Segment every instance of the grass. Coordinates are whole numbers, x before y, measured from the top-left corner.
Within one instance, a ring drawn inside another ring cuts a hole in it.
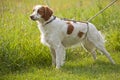
[[[98,58],[95,62],[93,60],[91,56],[92,55],[87,53],[82,49],[84,48],[79,47],[72,49],[67,49],[66,63],[65,64],[60,70],[56,70],[55,68],[51,66],[51,58],[49,49],[45,46],[40,43],[40,33],[37,27],[37,24],[29,19],[29,15],[30,15],[32,11],[32,7],[37,4],[46,4],[44,1],[40,0],[33,0],[35,1],[27,0],[2,0],[0,3],[0,80],[119,80],[120,78],[120,46],[120,31],[119,33],[120,27],[120,11],[119,7],[120,1],[117,1],[113,6],[108,9],[91,21],[91,22],[95,24],[98,30],[102,31],[105,35],[107,40],[106,45],[107,49],[111,54],[116,63],[116,65],[112,65],[106,58],[104,55],[97,54]],[[68,0],[49,0],[50,4],[50,6],[54,11],[54,15],[55,15],[62,18],[64,17],[78,20],[85,21],[91,17],[108,4],[111,0],[105,0],[107,1],[99,0],[76,0],[72,1]]]

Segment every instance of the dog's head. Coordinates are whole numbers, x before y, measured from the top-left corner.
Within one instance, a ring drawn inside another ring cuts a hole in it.
[[[38,5],[34,7],[33,12],[30,16],[31,19],[35,21],[39,20],[38,21],[44,20],[45,21],[50,20],[48,19],[52,16],[53,12],[49,7],[41,5]]]

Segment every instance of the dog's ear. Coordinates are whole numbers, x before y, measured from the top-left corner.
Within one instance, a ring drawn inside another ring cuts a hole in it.
[[[50,8],[46,6],[42,6],[38,11],[38,12],[42,17],[46,22],[51,16],[52,16],[53,12]]]
[[[45,12],[44,17],[45,21],[46,21],[52,16],[53,12],[50,8],[46,6],[45,8]]]

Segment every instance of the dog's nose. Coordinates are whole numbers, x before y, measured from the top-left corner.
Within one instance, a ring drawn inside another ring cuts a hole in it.
[[[30,17],[33,21],[34,17],[34,16],[30,15]]]

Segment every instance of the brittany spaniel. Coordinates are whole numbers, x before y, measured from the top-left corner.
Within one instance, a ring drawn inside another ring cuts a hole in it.
[[[65,56],[66,53],[65,50],[66,47],[70,47],[74,45],[79,44],[79,43],[83,45],[87,50],[88,51],[92,53],[93,59],[96,59],[96,49],[97,49],[103,53],[104,53],[107,58],[108,58],[111,63],[115,64],[114,60],[111,57],[109,53],[105,48],[104,43],[104,41],[101,35],[94,25],[88,22],[83,22],[71,20],[65,19],[61,19],[53,15],[53,12],[49,7],[41,5],[38,5],[34,7],[33,12],[30,16],[30,17],[33,21],[37,21],[39,30],[40,30],[41,34],[41,42],[49,47],[51,51],[52,61],[52,65],[55,65],[57,69],[58,68],[64,64]]]

